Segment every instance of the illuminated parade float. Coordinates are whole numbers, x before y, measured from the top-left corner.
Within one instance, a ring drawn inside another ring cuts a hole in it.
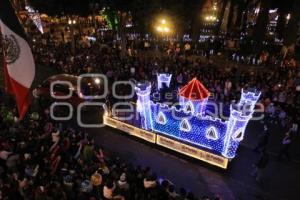
[[[229,160],[235,157],[238,147],[244,136],[246,127],[254,112],[255,105],[260,96],[260,92],[254,91],[241,91],[241,97],[239,103],[230,105],[230,112],[227,120],[225,121],[218,117],[210,115],[206,112],[208,100],[210,96],[210,92],[203,86],[201,82],[194,78],[185,86],[180,89],[178,93],[178,103],[170,105],[165,103],[155,102],[151,99],[151,93],[152,89],[150,83],[140,83],[135,86],[136,96],[137,94],[136,113],[138,116],[139,125],[126,122],[122,122],[116,117],[103,116],[105,124],[156,144],[209,163],[225,169],[227,168]],[[157,90],[159,91],[163,86],[169,87],[171,79],[171,75],[167,74],[161,74],[157,76]]]

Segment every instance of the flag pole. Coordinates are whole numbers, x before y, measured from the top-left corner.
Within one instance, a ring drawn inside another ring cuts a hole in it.
[[[5,64],[5,59],[4,52],[4,48],[3,35],[1,29],[1,25],[0,28],[0,47],[1,45],[0,51],[1,55],[0,56],[1,63],[3,68],[3,73],[5,69],[4,70]],[[4,78],[3,80],[5,80],[5,73],[2,74]]]
[[[3,88],[6,93],[8,92],[8,84],[7,80],[8,81],[6,76],[7,72],[5,60],[5,50],[4,35],[1,30],[1,25],[0,27],[0,44],[1,48],[0,49],[1,53],[0,58],[3,70],[2,76],[3,76],[4,83],[4,87]]]

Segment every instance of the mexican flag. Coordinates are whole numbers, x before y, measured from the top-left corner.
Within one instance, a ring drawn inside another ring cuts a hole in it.
[[[16,101],[20,118],[21,119],[25,116],[31,101],[30,87],[34,79],[35,73],[35,65],[32,53],[29,45],[26,40],[26,36],[24,31],[9,0],[0,0],[0,30],[2,34],[1,47],[2,45],[4,56],[4,65],[5,87],[6,91],[14,96],[15,96]]]

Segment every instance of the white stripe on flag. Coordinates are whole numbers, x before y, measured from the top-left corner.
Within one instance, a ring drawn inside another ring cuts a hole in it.
[[[19,57],[18,58],[15,62],[7,64],[8,75],[17,82],[27,88],[30,88],[35,76],[35,65],[32,53],[27,41],[15,33],[0,20],[0,23],[2,35],[13,36],[15,37],[19,47],[20,51]]]

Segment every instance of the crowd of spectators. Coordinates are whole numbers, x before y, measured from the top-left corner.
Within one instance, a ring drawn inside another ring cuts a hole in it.
[[[238,66],[233,63],[225,62],[225,66],[217,66],[220,64],[214,62],[214,58],[210,58],[206,61],[197,56],[193,59],[185,55],[206,54],[211,52],[204,49],[200,52],[196,51],[194,45],[171,42],[160,46],[159,50],[168,53],[155,53],[155,48],[151,54],[145,50],[151,44],[142,40],[131,42],[128,46],[128,55],[125,59],[121,56],[120,49],[117,43],[111,43],[107,44],[103,42],[98,42],[78,43],[75,54],[72,53],[70,43],[54,46],[51,42],[46,45],[35,44],[34,52],[36,61],[44,66],[56,69],[64,73],[78,74],[89,73],[101,73],[106,75],[111,82],[117,80],[136,80],[134,81],[147,80],[152,81],[155,89],[155,77],[157,73],[172,73],[173,77],[171,84],[171,88],[175,91],[181,86],[186,84],[190,80],[195,77],[202,82],[213,95],[212,99],[228,104],[234,100],[238,100],[242,88],[255,88],[262,92],[261,101],[265,106],[265,110],[271,116],[277,119],[284,126],[290,125],[291,121],[299,121],[299,113],[296,108],[300,107],[300,73],[295,61],[291,56],[293,67],[287,66],[287,60],[279,60],[278,55],[274,61],[267,50],[263,51],[255,61],[267,66],[265,67],[256,67]],[[236,61],[238,50],[234,53],[230,52],[229,55]],[[279,65],[272,65],[272,62],[282,63]],[[252,56],[248,55],[249,60]]]
[[[61,200],[65,199],[84,200],[112,200],[110,199],[122,200],[199,200],[192,193],[183,188],[176,189],[172,182],[158,177],[149,167],[134,166],[107,152],[97,145],[91,137],[83,131],[70,124],[63,124],[49,120],[45,113],[40,113],[34,112],[26,117],[23,121],[18,121],[16,117],[16,109],[10,110],[1,103],[0,126],[1,130],[0,135],[0,199],[17,199],[44,200],[57,199]],[[206,200],[213,199],[219,199],[218,197],[214,198],[202,197]]]
[[[155,173],[148,167],[133,166],[106,152],[94,142],[92,138],[82,131],[75,130],[72,126],[51,121],[43,113],[31,115],[21,122],[15,121],[16,110],[7,110],[2,104],[0,119],[0,165],[0,190],[2,199],[95,199],[166,200],[170,199],[187,200],[199,199],[183,188],[176,190],[171,181],[159,179]],[[173,73],[171,88],[175,91],[194,77],[198,78],[208,89],[213,94],[212,99],[229,104],[234,100],[238,100],[242,88],[255,88],[262,92],[261,101],[265,106],[266,119],[270,123],[280,123],[284,127],[297,133],[297,126],[300,122],[300,75],[294,60],[292,69],[275,65],[271,68],[257,68],[237,67],[233,65],[217,66],[209,55],[213,54],[214,50],[207,47],[201,50],[195,45],[170,43],[157,48],[157,44],[152,44],[154,52],[162,50],[167,53],[148,52],[147,50],[152,43],[142,40],[131,42],[128,46],[126,57],[121,56],[121,51],[117,42],[108,42],[76,41],[75,51],[70,43],[53,43],[49,37],[40,40],[36,39],[32,42],[33,51],[36,63],[45,67],[53,68],[63,73],[77,74],[90,73],[104,73],[111,82],[115,80],[151,80],[155,86],[155,77],[157,73]],[[277,62],[284,63],[285,61],[269,55],[265,50],[252,64],[267,65]],[[236,62],[244,61],[246,65],[253,62],[254,57],[250,55],[245,56],[238,52],[230,52],[229,57]],[[204,61],[198,57],[192,59],[187,56],[191,54],[204,54],[208,59]],[[202,199],[211,199],[206,197]]]

